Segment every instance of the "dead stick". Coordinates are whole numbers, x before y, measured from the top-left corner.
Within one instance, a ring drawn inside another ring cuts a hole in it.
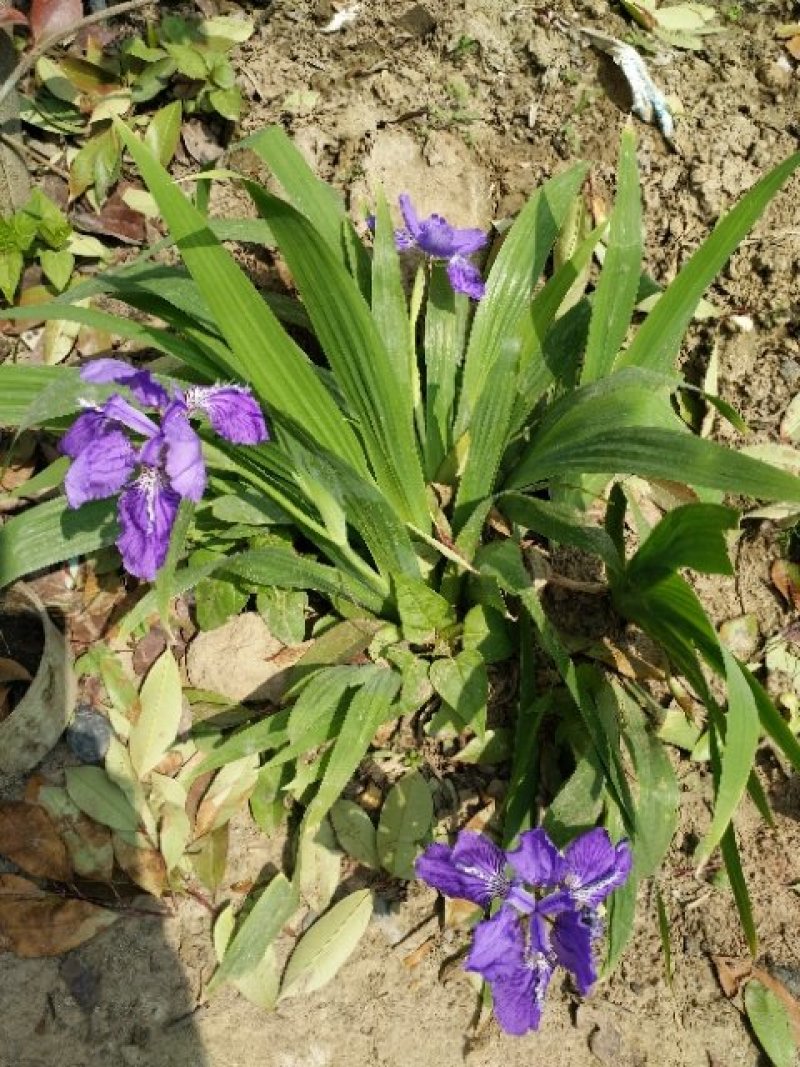
[[[0,105],[23,77],[34,67],[38,59],[54,46],[82,29],[115,16],[134,11],[150,4],[153,0],[126,0],[128,1],[94,13],[79,20],[66,30],[58,31],[44,38],[36,45],[24,54],[9,76],[0,86]]]

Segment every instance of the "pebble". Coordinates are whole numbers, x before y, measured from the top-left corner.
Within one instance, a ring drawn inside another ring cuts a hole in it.
[[[788,89],[791,85],[793,80],[793,72],[780,62],[772,61],[763,61],[756,67],[756,76],[759,82],[765,87],[772,90],[781,91]]]
[[[96,764],[103,760],[109,747],[113,731],[106,716],[88,704],[79,704],[76,709],[73,721],[67,728],[65,736],[69,748],[80,761],[87,764]]]

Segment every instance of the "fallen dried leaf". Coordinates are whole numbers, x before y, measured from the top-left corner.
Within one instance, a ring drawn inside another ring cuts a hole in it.
[[[110,830],[83,813],[71,800],[65,789],[43,782],[34,799],[48,814],[57,828],[65,844],[71,865],[77,875],[87,880],[110,883],[113,875],[114,856]]]
[[[68,882],[74,875],[64,843],[47,813],[40,806],[22,801],[0,803],[0,853],[13,862],[26,873],[36,877],[63,882]]]
[[[712,961],[716,967],[719,983],[725,995],[729,998],[735,997],[738,993],[743,982],[752,975],[753,970],[752,961],[748,959],[738,959],[721,956],[712,956]]]
[[[401,960],[405,966],[410,969],[419,965],[425,957],[429,955],[434,948],[436,940],[434,936],[429,936],[415,949]]]
[[[770,577],[776,587],[788,603],[796,609],[800,609],[800,565],[789,562],[783,559],[778,559],[773,564],[770,571]]]
[[[127,244],[140,244],[146,239],[146,227],[144,217],[129,206],[124,199],[124,194],[130,186],[126,185],[117,188],[113,194],[107,199],[99,213],[85,212],[73,212],[72,220],[77,229],[85,233],[100,234],[113,237]]]
[[[44,892],[27,879],[14,875],[0,875],[0,948],[6,948],[21,958],[36,958],[57,956],[82,944],[113,924],[119,918],[118,914],[83,900],[66,898]]]
[[[791,56],[800,62],[800,34],[786,41],[786,47]]]
[[[21,664],[11,659],[0,657],[0,683],[19,682],[17,681],[30,682],[32,677],[28,670]]]
[[[165,863],[161,853],[154,849],[144,834],[128,834],[116,831],[113,835],[114,852],[118,864],[134,883],[153,896],[160,897],[166,888],[167,874]]]
[[[81,0],[33,0],[30,10],[29,22],[35,43],[53,34],[64,34],[81,19],[83,13]]]

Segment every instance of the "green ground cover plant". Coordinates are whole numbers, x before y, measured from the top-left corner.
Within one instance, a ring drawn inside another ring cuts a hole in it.
[[[154,582],[122,624],[132,634],[157,612],[168,627],[173,597],[195,588],[201,625],[219,624],[254,597],[273,628],[304,637],[308,598],[321,605],[310,651],[292,668],[290,687],[274,712],[206,718],[191,733],[201,758],[168,785],[152,770],[178,734],[177,715],[165,722],[152,682],[147,715],[125,723],[130,694],[115,704],[113,764],[104,774],[133,812],[123,829],[160,847],[176,890],[191,868],[191,829],[180,821],[181,798],[196,777],[211,771],[247,784],[236,796],[271,831],[292,801],[294,860],[237,918],[228,912],[216,940],[221,963],[211,987],[230,981],[263,1004],[323,986],[352,951],[368,923],[372,898],[366,888],[332,901],[337,878],[320,878],[320,849],[336,841],[362,864],[407,879],[432,832],[434,813],[426,778],[413,766],[375,828],[367,813],[341,798],[381,726],[420,714],[430,737],[458,737],[472,762],[504,766],[508,782],[489,868],[534,842],[550,856],[551,872],[524,880],[574,893],[567,923],[592,918],[606,896],[605,971],[617,964],[632,930],[638,885],[657,873],[677,826],[679,790],[663,736],[705,735],[714,785],[713,813],[694,856],[700,868],[718,851],[752,952],[758,938],[731,818],[747,792],[767,820],[770,812],[753,765],[764,735],[800,770],[799,740],[751,671],[721,642],[684,572],[731,575],[728,543],[740,520],[725,495],[786,502],[800,501],[800,478],[693,433],[678,414],[680,397],[700,393],[676,369],[681,344],[702,294],[800,161],[795,155],[767,175],[718,224],[642,319],[636,305],[654,289],[643,273],[642,211],[634,135],[622,135],[614,211],[548,273],[551,253],[580,195],[587,167],[575,164],[537,189],[505,235],[483,279],[472,258],[484,241],[436,216],[421,221],[403,198],[404,229],[397,231],[380,193],[369,226],[355,227],[336,192],[313,175],[282,130],[271,127],[243,142],[269,166],[285,197],[243,178],[270,243],[290,270],[297,298],[261,295],[220,241],[206,215],[208,180],[191,201],[132,130],[113,124],[157,204],[183,264],[166,266],[147,255],[69,290],[49,304],[8,310],[2,317],[68,319],[108,331],[160,353],[146,379],[168,399],[149,399],[127,371],[93,379],[71,367],[0,366],[0,424],[62,433],[85,406],[145,441],[118,443],[125,477],[73,507],[80,451],[72,451],[66,491],[28,509],[0,528],[0,586],[57,562],[119,545],[128,569]],[[569,634],[543,594],[563,580],[548,565],[547,550],[557,545],[579,553],[596,579],[573,587],[600,597],[609,618],[635,626],[659,646],[665,661],[658,698],[642,679],[610,668],[589,643]],[[212,422],[180,433],[203,480],[181,489],[168,404],[195,403]],[[209,398],[234,389],[265,414],[268,433],[233,433]],[[575,844],[588,839],[612,850],[617,873],[587,897]],[[318,913],[281,974],[271,945],[301,905]],[[633,478],[674,490],[663,518],[651,527],[638,503]],[[137,474],[149,564],[131,548],[128,475]],[[163,323],[155,325],[77,303],[104,292]],[[570,960],[580,988],[589,988],[585,962],[595,950],[596,929]],[[538,808],[544,755],[560,773],[543,811]],[[491,698],[499,671],[514,679],[514,699],[499,709]],[[672,690],[702,711],[695,724],[661,698]],[[547,896],[508,935],[530,939]],[[118,415],[138,404],[158,408],[160,424]],[[424,855],[435,857],[458,866],[458,855],[437,839]],[[404,285],[404,257],[424,253],[411,286]],[[589,290],[587,267],[602,244],[604,265]],[[708,395],[724,419],[745,430],[731,407]],[[496,992],[511,978],[483,967]],[[102,649],[84,667],[110,671]],[[80,782],[69,794],[78,806],[88,803]],[[58,486],[66,467],[60,459],[49,477]],[[539,1025],[530,1012],[512,1031]],[[165,660],[163,685],[176,685]],[[558,680],[542,685],[543,666]]]

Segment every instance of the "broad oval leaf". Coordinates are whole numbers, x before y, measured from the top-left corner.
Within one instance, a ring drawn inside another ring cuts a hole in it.
[[[140,780],[159,763],[177,735],[182,711],[182,693],[180,676],[177,665],[171,651],[167,649],[152,666],[142,687],[140,695],[141,712],[131,731],[129,742],[131,761]]]
[[[76,806],[96,821],[113,829],[133,833],[139,828],[139,818],[122,791],[110,780],[105,771],[98,767],[80,766],[66,768],[66,787],[70,798]]]
[[[298,942],[287,966],[280,992],[280,1000],[303,993],[311,993],[321,988],[334,977],[353,952],[367,928],[372,913],[373,899],[370,890],[364,889],[348,895],[312,925]]]
[[[380,866],[376,843],[376,829],[366,811],[353,801],[343,798],[333,805],[330,816],[333,827],[340,845],[349,856],[368,867],[376,869]]]
[[[432,798],[427,782],[419,772],[415,771],[399,780],[389,792],[382,808],[377,834],[377,849],[381,864],[390,873],[397,877],[411,879],[414,875],[414,861],[419,850],[419,844],[430,828],[434,814]]]
[[[796,1062],[797,1048],[793,1037],[790,1018],[786,1007],[776,995],[758,980],[752,978],[745,987],[744,998],[746,1012],[758,1040],[774,1067],[792,1067]]]

